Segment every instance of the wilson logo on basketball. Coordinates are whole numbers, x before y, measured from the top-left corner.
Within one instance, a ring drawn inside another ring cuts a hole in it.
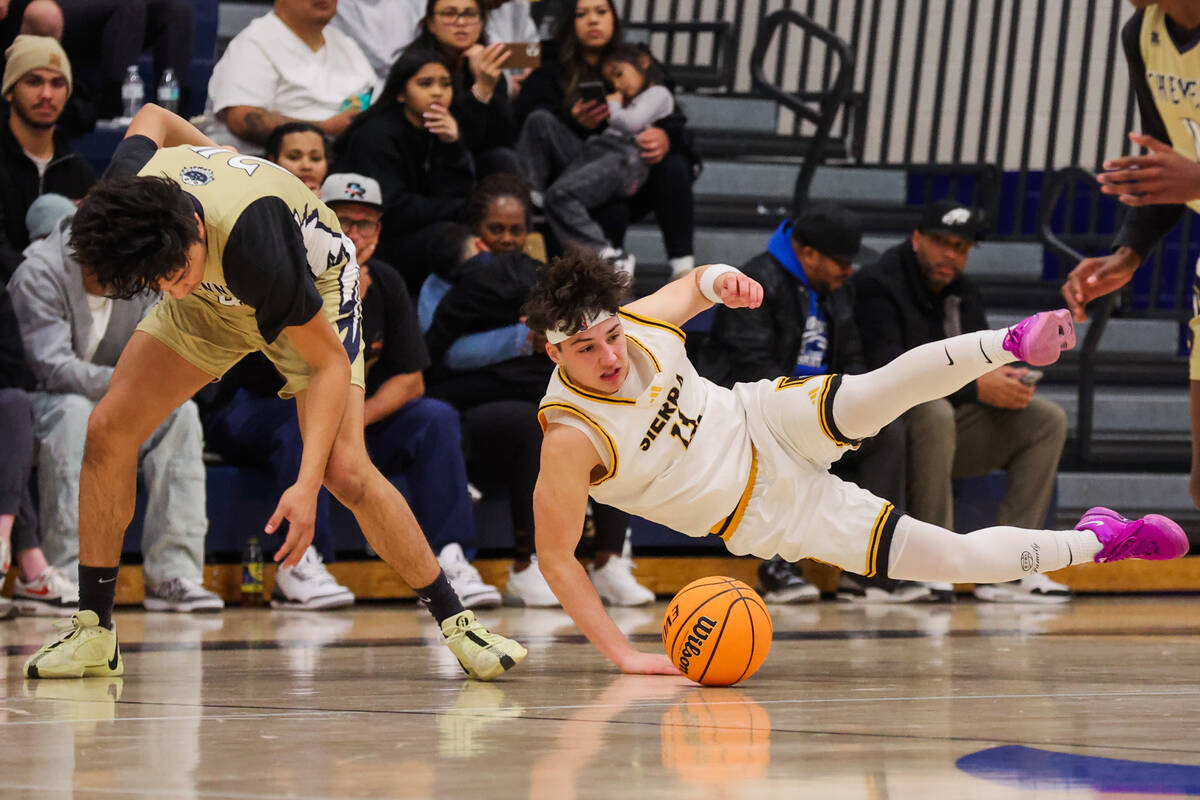
[[[692,633],[688,636],[680,655],[679,664],[681,671],[687,672],[690,664],[690,659],[702,653],[701,647],[707,640],[716,626],[716,620],[701,616],[692,629]]]

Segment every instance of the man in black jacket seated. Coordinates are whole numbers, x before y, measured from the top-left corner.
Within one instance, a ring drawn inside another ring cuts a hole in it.
[[[1001,366],[947,398],[916,406],[904,416],[908,439],[908,514],[920,520],[939,525],[953,526],[952,477],[983,476],[999,468],[1007,471],[1007,489],[994,524],[1041,529],[1044,525],[1066,432],[1066,415],[1057,404],[1034,395],[1037,374],[1022,366]],[[970,251],[987,231],[982,211],[943,199],[925,208],[918,228],[909,239],[883,253],[879,261],[854,276],[857,314],[868,366],[874,368],[919,344],[989,328],[981,290],[963,274]],[[1002,602],[1064,602],[1070,591],[1040,574],[1015,583],[981,586],[975,590],[978,599]]]
[[[816,203],[805,208],[792,220],[785,220],[769,241],[767,250],[749,260],[740,269],[763,286],[765,299],[759,309],[733,309],[717,305],[712,330],[696,362],[701,374],[724,386],[786,375],[796,377],[866,371],[858,328],[855,322],[853,292],[846,283],[854,264],[870,252],[862,250],[862,223],[853,212],[831,203]],[[833,473],[903,507],[905,454],[903,424],[897,421],[834,464]],[[785,603],[817,599],[817,590],[801,580],[798,568],[776,557],[759,568],[759,587],[767,602]],[[837,592],[842,599],[905,602],[928,597],[928,588],[911,582],[877,581],[846,574]]]
[[[70,62],[58,42],[49,37],[22,35],[7,49],[1,92],[9,107],[6,123],[0,128],[0,281],[6,282],[23,260],[22,251],[30,242],[24,220],[28,208],[40,194],[54,192],[75,200],[81,198],[95,182],[95,174],[87,162],[72,149],[65,134],[56,131],[55,126],[72,91],[72,74]]]

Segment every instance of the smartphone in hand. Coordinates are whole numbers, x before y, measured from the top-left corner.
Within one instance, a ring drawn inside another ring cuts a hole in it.
[[[539,42],[530,43],[520,42],[505,43],[509,56],[503,65],[505,69],[533,69],[539,67],[541,63],[541,51]]]
[[[585,81],[580,83],[579,87],[580,97],[584,102],[597,102],[603,104],[607,102],[606,94],[604,84],[598,81]]]
[[[1039,370],[1030,370],[1019,378],[1020,383],[1031,386],[1035,385],[1044,377],[1044,373]]]

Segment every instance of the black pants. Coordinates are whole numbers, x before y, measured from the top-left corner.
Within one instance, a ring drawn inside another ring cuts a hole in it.
[[[135,64],[144,50],[153,46],[155,71],[160,76],[165,69],[172,68],[181,90],[181,109],[186,108],[184,93],[189,89],[195,12],[188,0],[58,0],[64,16],[63,45],[72,63],[75,79],[89,84],[100,100],[99,112],[103,118],[121,113],[120,87],[129,66]],[[155,86],[147,86],[145,100],[155,102]]]
[[[690,162],[682,154],[670,152],[658,163],[653,165],[642,188],[631,197],[607,203],[591,211],[611,243],[623,248],[627,228],[653,211],[662,233],[668,258],[675,258],[693,255],[694,219],[693,176]]]
[[[536,403],[510,400],[481,403],[463,413],[463,433],[467,456],[468,477],[481,491],[498,490],[508,494],[514,533],[514,544],[518,560],[527,560],[534,551],[533,491],[538,476],[542,435],[537,419]]]
[[[898,512],[904,513],[906,485],[906,433],[903,419],[899,419],[886,426],[875,436],[864,441],[859,450],[846,452],[831,468],[832,473],[869,491],[873,494],[894,504]]]
[[[34,455],[33,410],[27,394],[21,389],[6,388],[0,390],[0,453],[4,454],[0,459],[0,515],[15,515],[12,537],[12,550],[16,552],[40,546],[38,520],[30,490],[30,479]]]

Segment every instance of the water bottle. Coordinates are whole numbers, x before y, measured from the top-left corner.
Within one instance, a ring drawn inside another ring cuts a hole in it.
[[[260,606],[264,605],[263,568],[263,552],[257,536],[251,536],[247,541],[243,555],[243,561],[241,599],[241,606]]]
[[[136,114],[143,104],[145,93],[145,88],[136,65],[130,65],[127,71],[127,75],[122,85],[121,93],[123,105],[123,116],[131,118]]]
[[[179,103],[180,89],[172,68],[168,68],[163,71],[157,90],[157,101],[160,106],[174,113],[179,113]]]

